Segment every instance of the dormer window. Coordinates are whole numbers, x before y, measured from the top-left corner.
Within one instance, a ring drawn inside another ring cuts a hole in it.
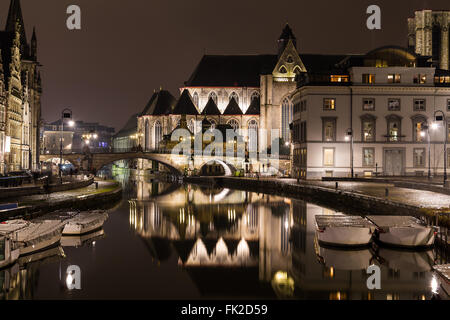
[[[388,77],[388,83],[400,83],[401,81],[401,75],[399,74],[389,74]]]
[[[375,74],[363,74],[362,77],[362,83],[367,84],[374,84],[375,82]]]
[[[297,75],[301,73],[301,72],[300,68],[297,64],[294,68],[293,72]]]
[[[416,74],[414,77],[414,81],[412,81],[416,84],[426,84],[427,78],[428,77],[424,74]]]
[[[286,74],[287,72],[287,70],[285,66],[284,66],[280,67],[280,68],[279,72],[283,74]]]

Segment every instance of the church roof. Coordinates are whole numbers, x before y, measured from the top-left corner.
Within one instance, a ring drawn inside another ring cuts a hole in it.
[[[135,114],[131,116],[125,125],[114,137],[116,138],[120,137],[124,137],[129,136],[137,132],[138,123],[137,122],[137,118],[139,115],[140,114]]]
[[[254,98],[256,99],[252,99],[252,101],[250,105],[245,114],[248,115],[259,115],[260,113],[260,99],[258,98]]]
[[[231,98],[230,101],[223,114],[226,115],[241,115],[243,114],[242,111],[234,98]]]
[[[271,74],[277,62],[277,55],[205,55],[201,60],[189,79],[185,82],[185,86],[190,87],[200,87],[204,86],[217,87],[260,87],[260,74]]]
[[[181,115],[199,115],[198,111],[193,103],[188,90],[184,90],[181,96],[175,106],[172,113],[170,114]]]
[[[162,90],[155,92],[152,96],[140,116],[147,115],[163,115],[171,113],[176,104],[176,100],[170,92],[166,90]]]
[[[201,114],[204,115],[221,115],[221,113],[213,99],[210,97],[206,105]]]

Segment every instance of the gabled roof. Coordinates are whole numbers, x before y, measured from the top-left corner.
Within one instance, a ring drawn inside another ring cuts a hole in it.
[[[223,114],[226,115],[243,115],[243,114],[239,106],[234,98],[231,98],[230,101]]]
[[[221,115],[221,113],[219,109],[213,99],[210,97],[206,105],[201,114],[204,115]]]
[[[131,116],[125,125],[114,137],[116,138],[121,137],[125,137],[133,134],[137,132],[138,123],[137,122],[137,118],[139,115],[140,114],[135,114]]]
[[[200,87],[204,86],[209,87],[260,87],[260,75],[265,74],[271,74],[278,60],[277,55],[205,55],[201,60],[189,79],[185,82],[185,86],[190,87]]]
[[[161,90],[154,93],[141,114],[141,116],[146,115],[163,115],[171,113],[176,104],[176,100],[171,93],[165,90]]]
[[[194,104],[193,103],[188,90],[185,89],[182,94],[175,106],[171,114],[178,115],[198,115],[199,113]]]
[[[245,114],[248,115],[259,115],[260,113],[260,99],[258,98],[254,98],[256,99],[252,99],[252,101],[250,105]]]

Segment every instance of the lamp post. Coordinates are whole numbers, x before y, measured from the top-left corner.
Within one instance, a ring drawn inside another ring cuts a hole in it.
[[[438,110],[434,112],[434,117],[435,121],[432,126],[433,129],[437,129],[438,126],[437,123],[443,121],[444,135],[444,177],[443,181],[444,187],[446,187],[447,181],[447,149],[448,129],[448,125],[446,117],[444,112],[440,110]]]
[[[69,125],[71,128],[74,124],[75,123],[71,120],[72,118],[72,113],[71,109],[67,108],[63,110],[61,116],[61,127],[62,125],[61,131],[60,150],[60,156],[59,173],[59,177],[62,178],[62,172],[63,152],[63,144],[64,126],[64,121],[65,119],[69,119]]]
[[[432,179],[431,178],[431,139],[430,135],[429,124],[427,123],[422,123],[422,125],[423,131],[421,131],[421,135],[423,138],[426,134],[427,135],[428,153],[428,180]]]
[[[348,141],[350,141],[350,154],[351,172],[351,178],[354,178],[354,158],[353,154],[354,140],[353,132],[352,128],[348,128],[346,134],[345,140]]]

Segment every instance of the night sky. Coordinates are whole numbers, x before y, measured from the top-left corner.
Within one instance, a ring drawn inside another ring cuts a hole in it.
[[[450,1],[446,0],[376,0],[314,0],[276,1],[232,0],[226,1],[204,0],[175,1],[168,0],[21,0],[28,41],[31,37],[32,27],[36,26],[38,41],[38,58],[42,65],[43,95],[42,103],[44,121],[53,121],[58,118],[62,109],[66,107],[72,108],[75,120],[94,121],[120,129],[131,115],[142,110],[153,92],[161,86],[178,98],[179,91],[204,54],[253,54],[276,53],[276,42],[286,22],[290,24],[297,38],[298,48],[301,53],[364,53],[376,47],[391,44],[406,46],[407,32],[407,17],[413,16],[415,9],[433,9],[450,10]],[[82,12],[82,31],[69,31],[66,27],[66,8],[72,4],[80,5]],[[382,31],[369,31],[366,27],[366,8],[372,4],[380,5],[382,12]],[[0,0],[0,22],[3,30],[10,0]]]

